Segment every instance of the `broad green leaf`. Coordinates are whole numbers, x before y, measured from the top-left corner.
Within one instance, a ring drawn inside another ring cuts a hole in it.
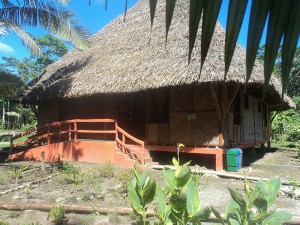
[[[135,190],[135,189],[129,181],[128,183],[128,187],[129,197],[131,204],[133,208],[138,214],[143,215],[144,211],[143,213],[143,208],[141,200]]]
[[[256,187],[264,198],[265,198],[268,204],[268,206],[272,205],[275,201],[276,196],[278,193],[280,189],[281,183],[279,179],[278,178],[274,178],[267,181],[263,181],[261,180],[257,183]]]
[[[149,179],[149,176],[147,172],[143,172],[143,174],[141,175],[139,179],[140,179],[139,184],[141,187],[142,189],[144,187],[146,183]]]
[[[200,201],[198,193],[198,191],[195,184],[193,180],[191,180],[188,182],[187,189],[187,211],[189,215],[189,217],[194,217],[195,213],[199,211],[200,209]]]
[[[246,62],[247,73],[246,80],[246,84],[247,84],[250,78],[252,72],[256,57],[260,42],[265,24],[270,8],[270,6],[271,0],[252,0],[251,10],[249,22],[248,33],[247,41]],[[246,87],[248,85],[245,85],[245,89]]]
[[[157,206],[157,210],[158,214],[161,219],[164,219],[166,214],[167,208],[165,197],[165,195],[159,185],[157,185],[156,190]]]
[[[177,188],[175,182],[175,174],[173,170],[169,168],[164,168],[163,171],[164,178],[168,185],[169,189],[171,193],[175,193],[174,192]]]
[[[175,181],[177,188],[181,188],[185,186],[187,184],[191,177],[191,173],[190,162],[187,163],[180,167],[175,171],[175,177],[176,175]]]
[[[226,79],[226,76],[230,65],[237,41],[238,35],[240,31],[246,8],[248,1],[249,0],[230,0],[228,11],[227,24],[226,28],[225,45],[225,72],[224,79]]]
[[[282,211],[275,211],[275,212],[263,220],[262,225],[279,225],[283,224],[288,221],[292,218],[292,215],[290,213]]]
[[[283,94],[285,89],[286,90],[288,82],[290,77],[290,73],[292,65],[293,59],[299,38],[300,28],[300,1],[294,0],[291,7],[289,11],[289,16],[288,20],[289,20],[287,24],[282,47],[282,61],[281,65],[282,79],[281,78],[282,83],[282,87],[283,93],[282,91]]]
[[[172,162],[175,167],[179,167],[179,164],[176,158],[174,156],[172,159]]]
[[[195,213],[194,218],[197,222],[200,222],[202,220],[207,220],[209,217],[211,213],[211,209],[209,207],[205,207],[207,208],[202,209]]]
[[[211,210],[218,220],[222,225],[225,225],[225,223],[219,211],[213,207],[211,207]]]
[[[244,208],[245,210],[246,206],[246,203],[242,196],[237,192],[230,188],[228,188],[231,196],[234,201],[243,209]]]
[[[255,206],[256,206],[260,213],[265,212],[267,212],[268,204],[268,203],[265,197],[260,193],[259,193],[256,198],[254,202],[253,202]]]
[[[153,23],[155,15],[156,8],[157,4],[157,0],[149,0],[150,11],[151,25],[151,30],[153,26]]]
[[[167,39],[169,30],[173,16],[174,8],[175,8],[176,0],[166,0],[166,42],[167,44]]]
[[[264,87],[264,96],[268,86],[275,62],[278,51],[282,38],[284,34],[285,28],[287,25],[289,13],[290,5],[292,1],[273,0],[270,9],[270,13],[267,32],[266,42],[265,47],[264,70],[264,80],[265,78]]]
[[[203,66],[203,65],[207,55],[211,41],[214,31],[221,5],[222,4],[222,0],[206,0],[204,4],[203,15],[202,25],[201,46],[201,71]]]
[[[229,225],[243,225],[240,219],[239,220],[239,215],[235,213],[231,213],[227,215],[227,220]]]
[[[190,4],[189,23],[189,53],[188,62],[190,62],[192,51],[194,47],[195,42],[197,35],[198,29],[203,7],[203,4],[205,0],[190,0]]]
[[[149,178],[146,183],[143,189],[143,198],[144,204],[145,206],[151,203],[153,200],[155,196],[156,188],[156,183],[154,179],[153,178]]]
[[[169,200],[169,202],[171,206],[171,207],[175,212],[179,213],[184,212],[186,208],[187,198],[186,194],[184,193],[174,193],[176,194],[172,194]]]

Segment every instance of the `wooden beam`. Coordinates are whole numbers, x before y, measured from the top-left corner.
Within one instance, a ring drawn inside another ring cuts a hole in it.
[[[231,106],[232,106],[233,103],[235,98],[239,91],[241,86],[241,84],[240,84],[236,86],[235,87],[235,88],[231,96],[230,97],[230,101],[227,107],[224,112],[222,119],[222,121],[224,120],[229,111]]]
[[[218,98],[216,93],[215,86],[213,83],[210,83],[210,86],[214,102],[216,108],[220,119],[222,120],[222,115],[220,105],[218,101]]]

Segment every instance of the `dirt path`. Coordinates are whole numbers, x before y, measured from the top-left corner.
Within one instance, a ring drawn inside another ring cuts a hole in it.
[[[1,194],[0,199],[0,203],[48,204],[86,206],[103,207],[114,209],[117,207],[130,207],[126,191],[126,182],[130,179],[132,171],[128,169],[118,168],[108,164],[103,165],[84,163],[67,163],[69,172],[76,168],[80,167],[80,175],[74,178],[71,173],[66,173],[58,172],[59,168],[52,164],[47,164],[47,174],[41,173],[41,162],[16,162],[14,163],[3,163],[0,167],[0,194],[6,190],[22,186],[19,189],[9,193]],[[295,153],[280,151],[272,153],[268,153],[262,158],[257,160],[248,166],[243,168],[238,172],[226,172],[229,174],[236,174],[253,176],[265,178],[279,177],[284,180],[292,180],[300,182],[300,162],[295,160]],[[213,205],[223,213],[230,198],[228,187],[232,188],[242,193],[244,188],[243,180],[230,179],[220,178],[214,175],[202,175],[199,187],[202,206],[208,206]],[[47,220],[48,212],[43,212],[34,210],[14,211],[0,210],[0,221],[5,221],[11,224],[47,224],[53,224],[51,220]],[[101,215],[94,213],[88,215],[70,214],[66,214],[69,220],[67,224],[132,224],[134,220],[129,216],[121,216],[116,212],[112,212],[107,215]],[[300,215],[300,200],[295,200],[283,193],[278,196],[275,207],[279,209],[288,211],[296,215]],[[15,184],[16,179],[12,177],[15,166],[20,166],[21,164],[29,167],[18,180],[18,185]],[[165,185],[161,171],[148,170],[151,176],[155,177],[160,185]],[[31,181],[36,181],[29,185]]]

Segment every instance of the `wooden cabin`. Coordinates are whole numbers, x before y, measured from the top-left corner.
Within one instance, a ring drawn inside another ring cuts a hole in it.
[[[180,152],[196,155],[208,155],[214,159],[211,166],[218,170],[224,169],[224,154],[227,149],[234,147],[246,148],[267,143],[270,139],[270,112],[276,110],[284,110],[293,106],[288,96],[282,101],[280,82],[273,76],[263,98],[263,66],[258,63],[254,67],[252,76],[246,88],[243,84],[246,75],[245,62],[245,50],[237,45],[226,80],[223,82],[224,66],[224,47],[225,33],[221,25],[217,24],[208,55],[200,74],[199,47],[197,43],[189,66],[187,57],[188,49],[187,31],[188,17],[188,5],[183,1],[177,1],[172,25],[169,34],[167,47],[165,47],[164,28],[164,3],[159,1],[150,40],[150,30],[147,0],[141,0],[127,13],[127,22],[123,22],[122,16],[109,24],[91,38],[92,47],[83,51],[73,50],[56,63],[50,65],[40,77],[30,83],[19,98],[21,103],[37,106],[38,128],[29,142],[38,141],[31,145],[31,149],[12,157],[39,159],[41,151],[45,152],[48,161],[55,160],[59,152],[67,160],[77,160],[98,162],[111,161],[123,166],[132,166],[137,161],[144,165],[152,160],[151,155],[155,153],[157,158],[161,152],[177,152],[176,143],[180,142],[186,146]]]

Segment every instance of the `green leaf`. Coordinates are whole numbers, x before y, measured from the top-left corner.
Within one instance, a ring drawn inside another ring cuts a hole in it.
[[[290,5],[292,1],[273,0],[271,5],[267,33],[265,48],[264,69],[264,76],[265,80],[264,85],[264,95],[265,95],[270,79],[273,69],[280,44],[281,41],[284,34],[285,28],[287,25],[289,14]]]
[[[274,178],[267,181],[263,181],[261,180],[257,183],[256,187],[259,191],[259,192],[266,200],[268,204],[268,207],[272,205],[275,201],[276,196],[278,193],[280,189],[281,183],[279,179],[278,178]]]
[[[188,62],[190,62],[192,51],[194,47],[195,42],[197,35],[199,24],[202,12],[204,0],[190,0],[190,5],[189,24],[189,53]]]
[[[187,211],[189,215],[189,217],[194,217],[195,213],[199,211],[200,209],[200,201],[198,193],[198,191],[195,184],[193,180],[190,180],[187,186]]]
[[[211,210],[218,220],[222,225],[225,225],[225,223],[219,211],[213,207],[211,207]]]
[[[142,194],[144,203],[145,206],[151,203],[153,200],[155,196],[156,188],[156,183],[154,179],[148,177],[147,181],[143,189],[143,196]]]
[[[270,6],[271,0],[254,0],[252,1],[251,10],[248,31],[247,43],[246,60],[247,75],[246,80],[246,84],[247,84],[250,78],[252,72],[256,57],[260,42],[265,24],[270,8]],[[245,85],[245,89],[246,87],[248,85]]]
[[[177,188],[175,182],[175,174],[173,170],[169,168],[164,168],[163,171],[164,178],[168,185],[169,189],[171,193],[175,193],[174,192]]]
[[[133,208],[139,215],[143,215],[144,211],[143,210],[143,206],[141,200],[135,190],[135,189],[129,181],[128,183],[128,187],[129,197],[131,204]]]
[[[285,89],[286,90],[289,79],[293,61],[293,59],[299,38],[300,28],[300,1],[295,0],[292,2],[292,6],[289,11],[288,23],[287,24],[282,47],[282,61],[281,65],[282,77],[281,82],[282,80],[282,85],[283,93],[282,91],[283,94]]]
[[[156,190],[157,206],[157,211],[160,218],[164,218],[167,206],[166,204],[165,197],[165,196],[162,190],[159,185],[157,185]]]
[[[155,15],[156,8],[157,4],[157,0],[149,0],[150,10],[151,25],[151,30],[153,26],[153,23]]]
[[[239,32],[241,27],[245,12],[248,1],[249,0],[230,0],[228,12],[225,41],[225,72],[224,79],[226,79],[226,76],[230,66],[232,58],[235,48]]]
[[[194,220],[198,221],[198,222],[203,220],[207,220],[209,217],[211,213],[211,209],[209,207],[205,207],[207,208],[202,209],[197,212],[196,213],[194,216]]]
[[[256,206],[260,213],[265,212],[266,212],[268,207],[268,203],[266,199],[263,195],[259,193],[256,198],[254,202],[253,202],[255,206]]]
[[[184,193],[174,193],[176,194],[172,194],[170,198],[169,202],[171,206],[171,207],[175,212],[180,213],[184,212],[186,208],[187,198],[186,194]]]
[[[179,164],[176,158],[174,156],[172,159],[172,162],[175,167],[179,167]]]
[[[246,206],[246,203],[242,196],[237,192],[230,188],[228,188],[231,196],[234,201],[243,209],[244,208],[245,210]]]
[[[185,186],[187,184],[191,177],[191,173],[190,162],[187,163],[180,167],[175,171],[175,177],[176,175],[175,181],[177,188],[181,188]]]
[[[174,8],[175,8],[176,0],[166,0],[166,42],[167,44],[167,39],[169,30],[173,16]]]
[[[204,4],[203,15],[202,25],[201,46],[201,71],[203,66],[203,65],[207,55],[211,41],[214,31],[221,5],[222,4],[222,0],[206,0]]]
[[[262,225],[279,225],[283,224],[288,221],[292,218],[292,215],[290,213],[282,211],[275,211],[275,212],[263,220]]]
[[[143,172],[143,173],[139,178],[139,184],[141,187],[142,189],[144,187],[149,178],[149,176],[147,172]]]

